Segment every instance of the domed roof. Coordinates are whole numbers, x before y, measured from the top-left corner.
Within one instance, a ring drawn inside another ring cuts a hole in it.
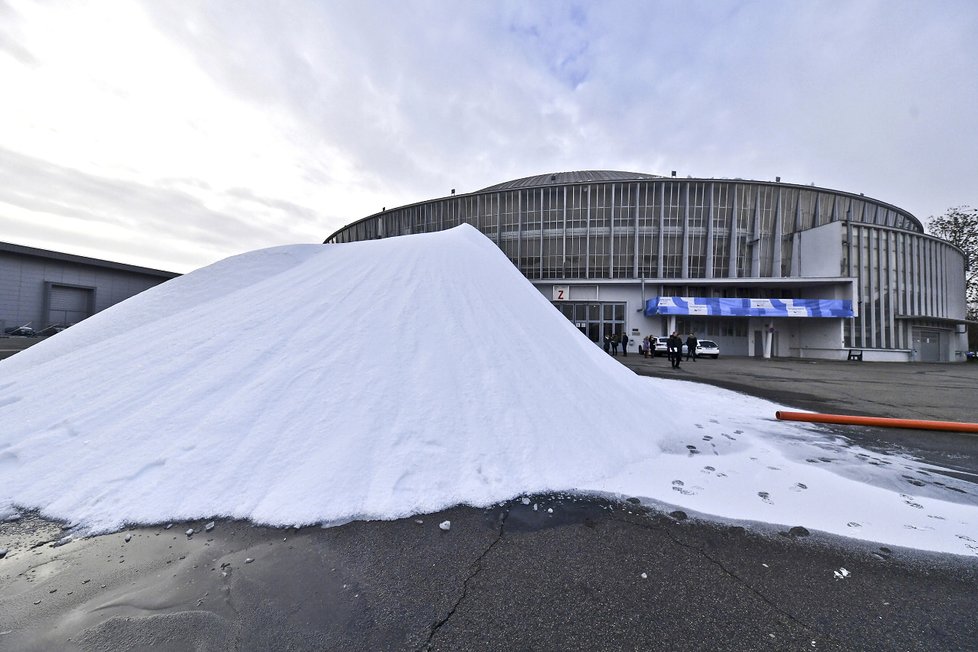
[[[519,189],[551,185],[559,185],[577,183],[619,181],[631,181],[661,178],[661,176],[635,172],[602,170],[589,170],[583,171],[557,172],[527,177],[501,183],[483,189],[479,192]]]

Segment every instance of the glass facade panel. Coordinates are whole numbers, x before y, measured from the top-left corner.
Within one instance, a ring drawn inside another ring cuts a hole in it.
[[[614,203],[612,207],[613,221],[613,233],[612,278],[634,278],[634,272],[633,265],[634,261],[636,190],[634,184],[623,184],[616,186],[612,186]]]
[[[658,273],[658,242],[657,235],[658,217],[654,207],[655,184],[643,183],[639,185],[638,204],[639,210],[638,231],[636,236],[638,240],[638,276],[642,278],[656,278]]]
[[[661,189],[661,194],[657,197],[662,226],[661,238],[663,243],[662,266],[662,278],[681,278],[683,265],[683,225],[681,201],[681,183],[663,183]]]
[[[707,227],[709,222],[709,201],[707,184],[701,183],[688,183],[688,195],[690,204],[686,212],[688,216],[687,229],[687,238],[688,256],[686,277],[693,278],[703,278],[706,274]]]

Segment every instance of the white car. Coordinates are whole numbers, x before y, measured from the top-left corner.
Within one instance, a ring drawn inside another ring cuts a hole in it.
[[[714,359],[718,359],[720,353],[718,345],[714,341],[708,340],[699,340],[697,347],[697,357],[710,357]],[[654,356],[665,356],[667,352],[668,337],[657,337],[656,343]],[[682,347],[682,355],[684,356],[688,353],[685,342]]]
[[[669,337],[657,337],[655,340],[655,347],[654,356],[666,356],[668,352],[668,343]],[[686,354],[687,347],[686,347],[685,342],[682,347],[682,355]]]
[[[654,349],[653,356],[663,356],[667,354],[668,337],[656,337],[655,340],[655,345]]]
[[[708,340],[699,340],[696,349],[697,357],[710,357],[714,359],[718,359],[720,352],[718,345],[714,341]]]

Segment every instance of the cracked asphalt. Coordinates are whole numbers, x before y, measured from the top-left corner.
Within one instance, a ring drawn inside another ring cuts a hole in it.
[[[956,650],[978,649],[978,559],[889,548],[786,527],[698,520],[679,512],[593,496],[539,495],[483,509],[466,507],[388,522],[354,522],[331,528],[276,529],[222,520],[209,532],[200,521],[140,527],[54,546],[66,534],[62,526],[31,515],[0,525],[0,606],[0,650]],[[858,413],[889,404],[893,415],[945,414],[946,404],[965,394],[973,401],[978,365],[945,365],[932,371],[912,365],[815,365],[802,361],[720,360],[684,364],[680,371],[687,379],[748,387],[752,393],[806,409]],[[954,461],[964,477],[977,466],[978,438],[971,436],[845,431],[846,436]],[[637,359],[629,366],[660,365],[663,375],[673,373],[664,362]]]

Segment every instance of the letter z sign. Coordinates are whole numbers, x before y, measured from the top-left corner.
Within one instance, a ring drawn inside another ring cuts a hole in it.
[[[565,301],[569,299],[569,286],[563,285],[553,285],[553,301]]]

